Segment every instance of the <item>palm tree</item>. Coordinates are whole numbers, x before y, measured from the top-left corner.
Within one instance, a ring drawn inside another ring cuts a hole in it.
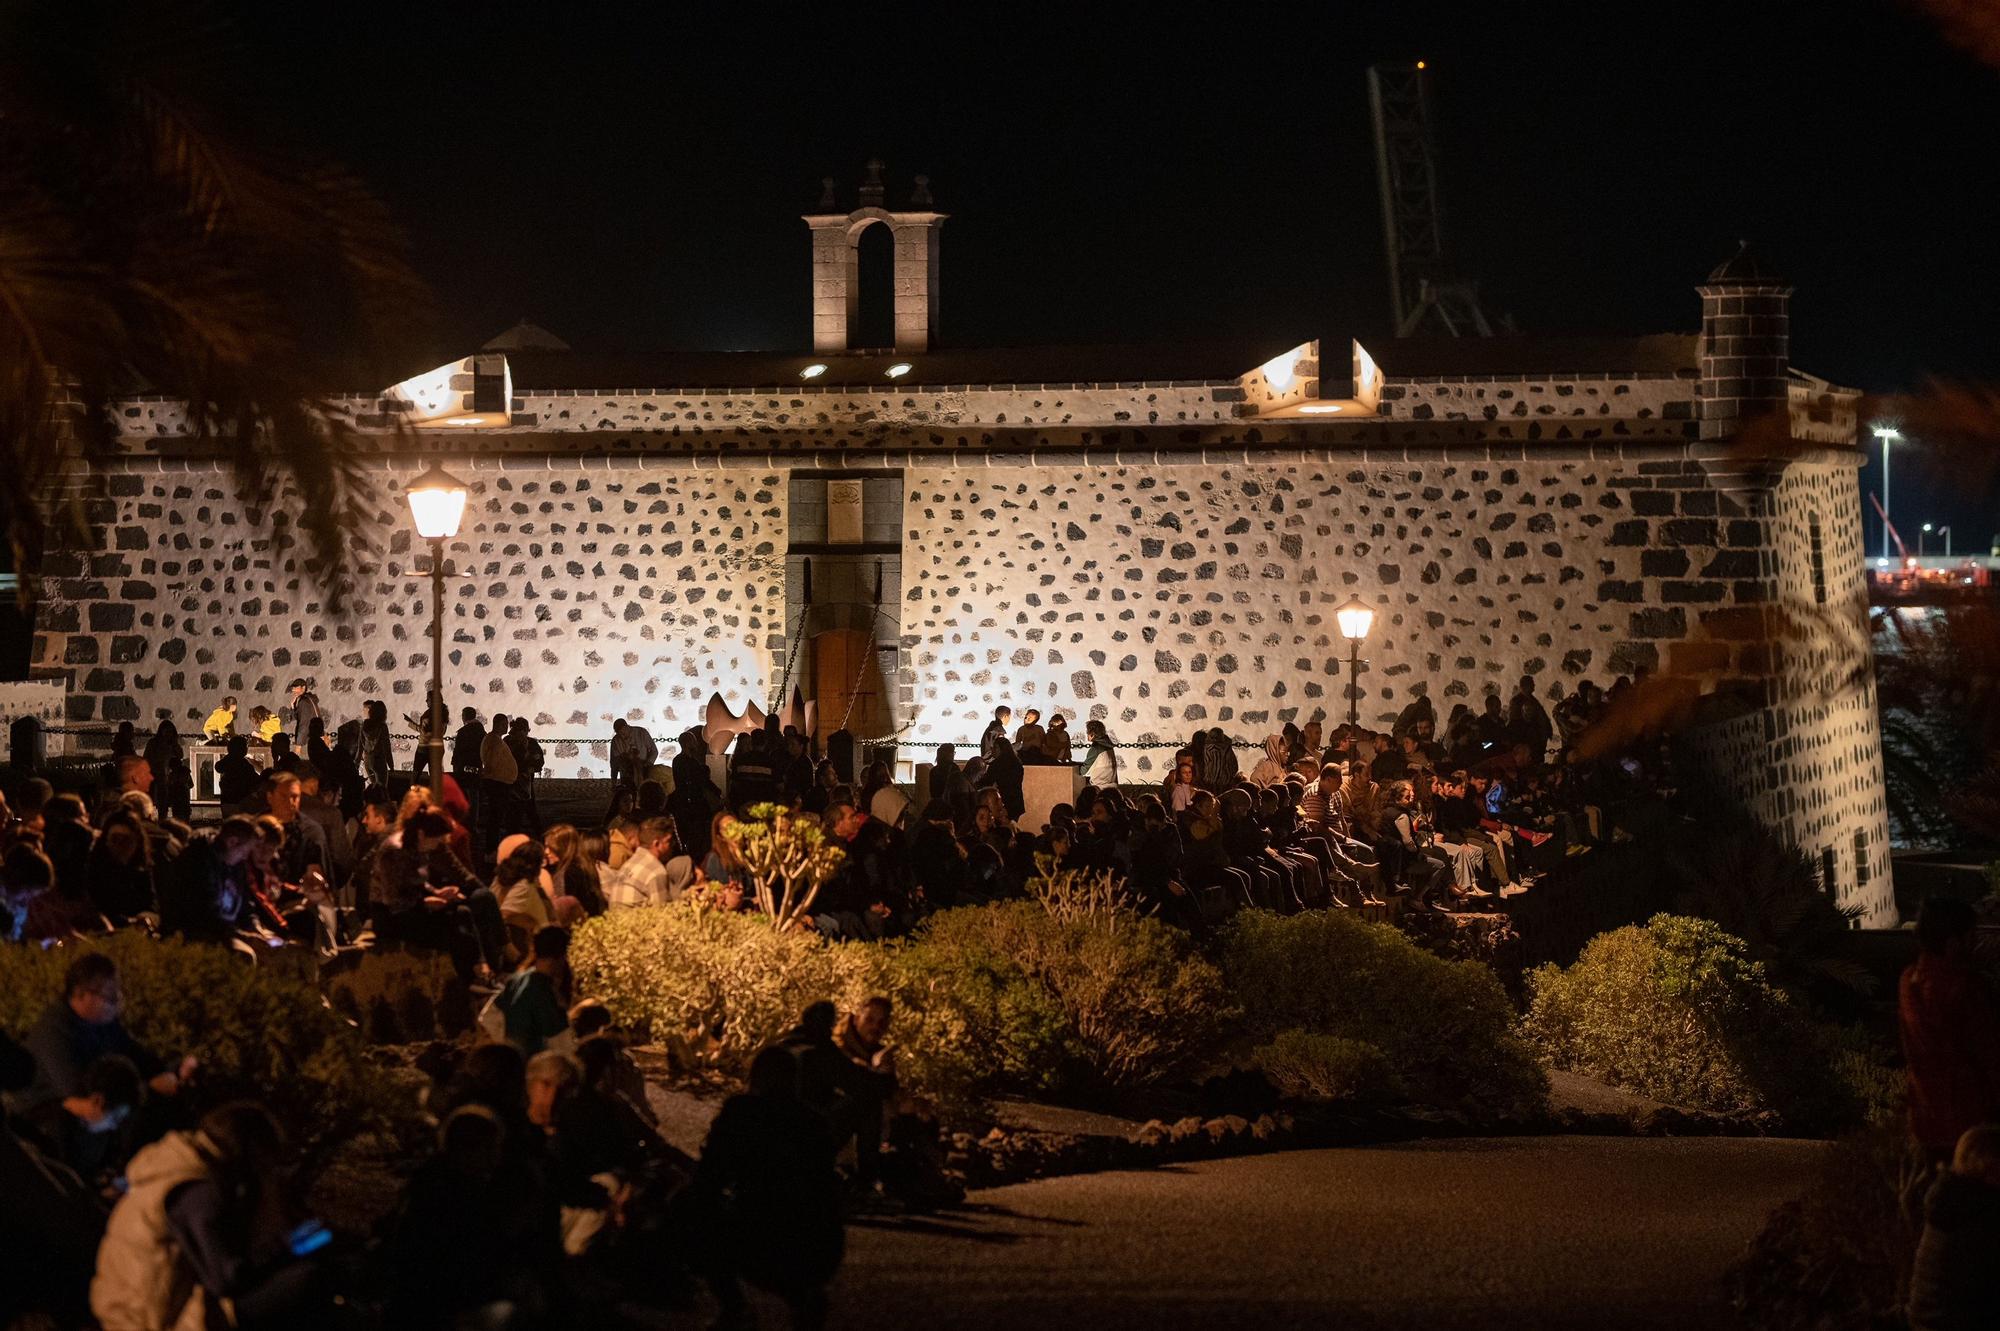
[[[351,175],[266,141],[225,91],[243,83],[227,28],[200,3],[146,3],[142,0],[0,0],[0,469],[0,508],[15,566],[30,582],[46,539],[81,530],[93,465],[115,446],[114,400],[141,391],[187,402],[190,449],[229,461],[245,491],[262,499],[285,472],[314,500],[298,515],[313,569],[335,598],[348,566],[341,535],[359,519],[364,488],[346,423],[327,399],[328,388],[374,389],[396,379],[383,332],[416,328],[428,304],[385,211]]]

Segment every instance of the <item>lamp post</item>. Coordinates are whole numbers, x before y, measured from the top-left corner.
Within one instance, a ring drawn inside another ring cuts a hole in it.
[[[424,743],[430,772],[430,786],[433,797],[441,801],[444,793],[444,727],[442,681],[443,612],[445,542],[458,535],[467,499],[467,486],[434,463],[407,485],[406,494],[418,534],[430,543],[433,608],[431,635],[432,680],[426,708]]]
[[[1350,644],[1349,673],[1349,727],[1356,725],[1358,714],[1358,668],[1361,663],[1358,655],[1359,647],[1370,631],[1376,611],[1356,595],[1335,610],[1335,616],[1341,632]]]
[[[1944,539],[1944,556],[1947,560],[1952,556],[1951,539],[1952,529],[1950,525],[1935,526],[1929,522],[1922,525],[1922,533],[1931,533],[1935,531]]]
[[[1881,558],[1887,560],[1890,555],[1890,468],[1889,464],[1891,443],[1902,438],[1900,432],[1892,427],[1873,427],[1873,434],[1881,443],[1882,464],[1881,483],[1881,495],[1883,526],[1881,542]]]

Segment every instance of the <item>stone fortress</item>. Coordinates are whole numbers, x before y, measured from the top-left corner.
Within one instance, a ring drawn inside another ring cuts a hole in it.
[[[527,715],[550,742],[552,775],[601,775],[612,718],[636,719],[664,738],[701,723],[712,695],[739,712],[799,693],[817,699],[820,727],[896,739],[906,761],[938,742],[974,743],[997,702],[1104,719],[1118,741],[1156,745],[1127,754],[1127,779],[1154,780],[1191,730],[1215,726],[1252,745],[1287,720],[1346,719],[1346,652],[1332,610],[1356,594],[1378,609],[1357,699],[1363,719],[1385,726],[1417,691],[1430,690],[1441,714],[1531,674],[1548,694],[1638,671],[1699,704],[1690,739],[1721,782],[1818,859],[1868,925],[1894,924],[1874,687],[1867,651],[1854,393],[1790,368],[1788,288],[1746,250],[1700,284],[1700,332],[1642,337],[973,350],[937,346],[941,224],[924,181],[897,211],[874,167],[853,210],[826,196],[810,215],[811,351],[597,357],[528,324],[381,393],[336,399],[360,430],[374,526],[354,536],[358,575],[340,615],[330,613],[293,524],[302,495],[241,496],[230,473],[192,448],[176,402],[138,398],[121,405],[122,456],[83,492],[97,541],[50,555],[35,644],[37,673],[67,678],[70,725],[199,721],[223,693],[276,707],[291,676],[312,675],[332,717],[358,716],[365,696],[414,713],[429,675],[429,586],[400,486],[434,460],[471,485],[464,530],[449,546],[445,678],[449,704]],[[863,233],[882,225],[893,236],[893,348],[857,347]]]

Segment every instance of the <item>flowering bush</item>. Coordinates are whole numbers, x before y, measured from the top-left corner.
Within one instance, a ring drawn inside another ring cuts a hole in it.
[[[1665,914],[1594,938],[1571,967],[1542,966],[1529,974],[1530,1005],[1523,1032],[1552,1066],[1589,1075],[1673,1104],[1721,1113],[1776,1113],[1794,1130],[1817,1131],[1856,1122],[1862,1111],[1837,1071],[1830,1042],[1801,1010],[1770,983],[1762,963],[1750,960],[1745,944],[1709,921]]]
[[[602,999],[620,1021],[644,1031],[698,1063],[733,1072],[743,1070],[758,1050],[794,1025],[805,1005],[829,998],[848,1011],[889,984],[884,950],[857,944],[831,945],[810,932],[775,930],[763,916],[717,911],[684,904],[615,910],[584,923],[576,932],[569,952],[577,995]]]
[[[1530,1116],[1545,1104],[1546,1080],[1529,1049],[1514,1032],[1514,1012],[1492,970],[1474,961],[1448,962],[1423,951],[1393,927],[1360,920],[1343,911],[1313,911],[1285,917],[1261,910],[1238,913],[1223,933],[1222,958],[1231,991],[1244,1003],[1247,1030],[1255,1038],[1273,1041],[1289,1030],[1334,1037],[1375,1047],[1385,1059],[1392,1089],[1409,1100],[1478,1118]]]

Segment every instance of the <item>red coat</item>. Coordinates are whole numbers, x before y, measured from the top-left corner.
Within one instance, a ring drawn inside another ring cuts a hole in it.
[[[1902,973],[1899,988],[1899,1018],[1908,1084],[1908,1111],[1912,1135],[1930,1151],[1948,1155],[1965,1129],[2000,1119],[2000,1017],[1975,970],[1954,958],[1926,953]]]

